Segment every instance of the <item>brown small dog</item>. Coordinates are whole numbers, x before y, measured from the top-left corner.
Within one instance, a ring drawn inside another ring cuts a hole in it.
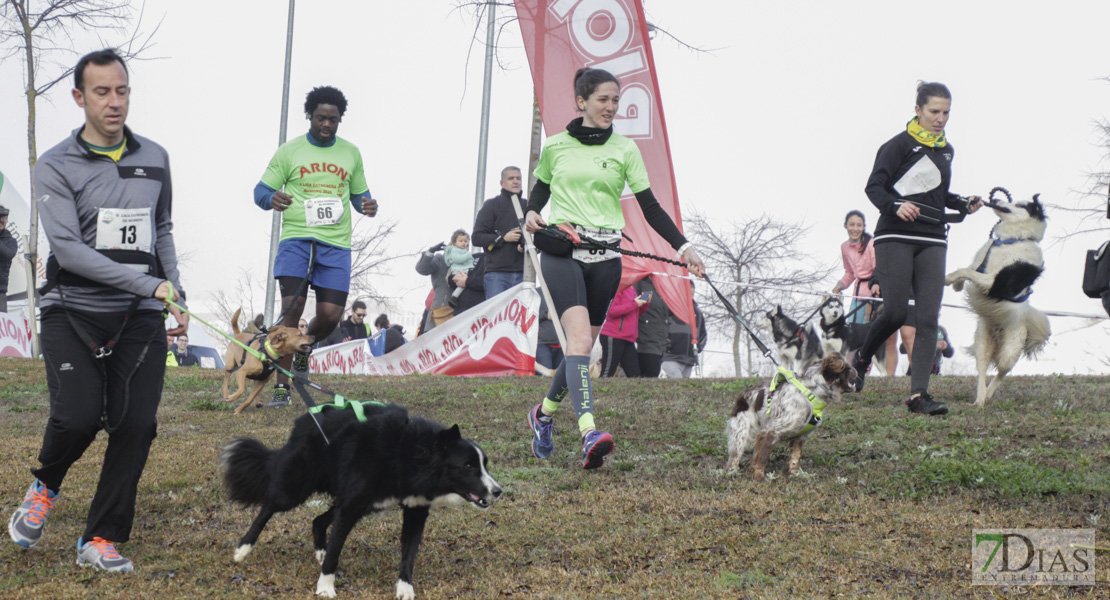
[[[246,400],[235,409],[235,414],[239,414],[256,400],[266,383],[273,377],[274,369],[266,367],[259,359],[236,344],[230,344],[225,354],[225,377],[222,390],[226,402],[233,402],[245,393],[247,378],[254,380],[254,386]],[[297,328],[282,326],[272,327],[265,338],[249,333],[241,332],[238,325],[241,309],[235,312],[231,322],[234,338],[277,361],[283,356],[298,351],[309,352],[314,341],[313,336],[301,335]],[[228,386],[233,373],[239,387],[234,394],[228,395]]]
[[[856,375],[855,371],[839,353],[834,352],[813,363],[797,380],[810,391],[817,400],[816,405],[797,387],[789,381],[779,381],[773,395],[768,399],[768,386],[750,388],[741,393],[726,424],[729,458],[725,468],[729,471],[737,470],[743,453],[754,444],[754,452],[750,462],[755,480],[763,479],[772,446],[781,440],[789,440],[793,448],[787,474],[793,475],[798,471],[802,446],[804,442],[820,423],[825,404],[839,401],[841,393],[854,391],[853,381]]]

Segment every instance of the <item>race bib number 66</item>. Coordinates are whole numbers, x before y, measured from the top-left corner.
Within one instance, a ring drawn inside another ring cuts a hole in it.
[[[336,197],[318,197],[304,200],[306,223],[309,226],[333,225],[339,223],[343,215],[345,201]]]

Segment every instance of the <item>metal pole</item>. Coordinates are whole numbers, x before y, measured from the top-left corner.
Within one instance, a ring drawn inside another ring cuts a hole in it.
[[[483,94],[476,184],[474,212],[475,217],[484,200],[485,188],[489,121],[492,69],[493,62],[495,27],[495,2],[491,1],[487,3],[487,31]]]
[[[294,26],[294,12],[295,0],[289,0],[289,5],[283,86],[280,125],[279,124],[279,146],[285,143],[287,135],[287,123],[289,107],[289,100],[292,46]],[[281,212],[275,210],[272,215],[271,236],[267,272],[266,295],[266,304],[264,310],[264,324],[272,323],[276,290],[274,275],[274,263],[280,239],[282,216]]]

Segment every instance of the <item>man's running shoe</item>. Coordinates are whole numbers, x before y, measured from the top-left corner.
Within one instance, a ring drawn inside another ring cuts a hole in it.
[[[528,414],[528,423],[533,435],[531,447],[533,455],[537,458],[543,459],[547,459],[553,451],[553,441],[552,437],[553,425],[550,421],[546,424],[541,421],[539,417],[542,404],[537,404]]]
[[[129,572],[134,570],[132,562],[128,559],[121,556],[116,549],[114,543],[95,536],[88,542],[83,542],[83,539],[79,539],[77,545],[77,566],[91,566],[95,569],[112,572]]]
[[[594,469],[603,465],[605,456],[613,451],[614,445],[613,439],[609,433],[594,430],[588,433],[584,438],[582,455],[583,457],[583,469]]]
[[[292,369],[295,374],[303,375],[307,375],[309,370],[309,354],[298,351],[293,353]]]
[[[9,533],[11,538],[15,543],[28,548],[35,547],[41,539],[47,518],[53,507],[57,494],[48,490],[41,482],[36,479],[29,488],[20,506],[16,510],[9,521]]]
[[[289,406],[290,391],[288,387],[278,384],[274,388],[271,402],[267,404],[267,408],[279,408]]]

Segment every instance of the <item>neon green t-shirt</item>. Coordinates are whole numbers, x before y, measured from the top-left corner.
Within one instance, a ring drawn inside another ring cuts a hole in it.
[[[625,223],[620,204],[626,181],[634,194],[651,187],[640,151],[634,141],[615,133],[602,145],[584,145],[565,131],[548,138],[534,173],[537,179],[549,184],[551,191],[550,212],[547,221],[552,224],[567,222],[585,226],[618,230],[623,229]]]
[[[293,202],[282,214],[282,228],[281,239],[312,238],[324,243],[341,248],[350,248],[352,227],[350,195],[368,192],[361,154],[356,146],[337,136],[333,145],[326,147],[315,146],[308,139],[306,134],[284,143],[276,152],[260,181],[275,190],[282,189],[293,197]]]

